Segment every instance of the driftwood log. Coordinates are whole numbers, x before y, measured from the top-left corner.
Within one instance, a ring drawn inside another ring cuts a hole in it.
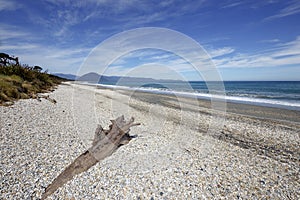
[[[46,189],[43,195],[42,194],[42,199],[46,199],[50,195],[55,192],[58,188],[62,186],[70,180],[76,175],[81,173],[87,170],[101,160],[109,156],[121,146],[127,144],[131,140],[132,136],[129,135],[130,127],[140,125],[139,123],[134,123],[134,118],[132,117],[127,123],[124,119],[124,115],[114,120],[111,120],[112,124],[109,126],[109,130],[104,130],[99,124],[96,130],[93,142],[91,147],[86,151],[78,157],[57,177],[53,181]]]

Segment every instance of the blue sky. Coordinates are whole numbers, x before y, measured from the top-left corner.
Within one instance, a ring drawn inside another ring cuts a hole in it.
[[[236,0],[220,1],[214,0],[184,1],[166,0],[159,1],[113,0],[91,0],[81,1],[55,0],[33,1],[0,0],[0,51],[19,57],[22,63],[33,65],[39,65],[51,72],[57,72],[77,74],[80,68],[92,49],[113,35],[131,29],[145,27],[159,27],[171,29],[182,33],[198,42],[207,52],[216,66],[223,80],[300,80],[300,1],[284,1],[270,0],[258,1],[248,0],[240,1]],[[190,80],[199,80],[197,73],[180,58],[172,53],[153,49],[146,49],[132,52],[119,58],[106,71],[106,75],[125,75],[146,76],[160,78],[174,78],[171,72],[173,68]],[[135,73],[128,73],[135,69]]]

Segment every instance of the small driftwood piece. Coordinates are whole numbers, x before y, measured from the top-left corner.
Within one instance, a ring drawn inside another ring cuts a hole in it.
[[[41,98],[43,98],[55,104],[58,102],[54,99],[49,97],[49,95],[41,95],[37,94],[39,95],[31,95],[31,98],[34,98],[38,100],[39,101],[41,101]]]
[[[104,130],[99,124],[96,130],[93,142],[91,147],[86,151],[78,157],[57,177],[53,181],[46,189],[44,194],[42,195],[42,199],[46,199],[50,195],[55,192],[58,188],[62,186],[70,180],[76,175],[81,173],[87,170],[101,160],[109,156],[121,146],[127,144],[133,137],[129,135],[130,127],[140,125],[139,123],[134,123],[134,118],[132,117],[127,123],[124,119],[124,115],[114,120],[111,120],[112,124],[109,126],[109,130]]]

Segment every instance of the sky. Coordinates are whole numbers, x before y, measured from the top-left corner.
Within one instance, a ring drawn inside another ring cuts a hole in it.
[[[197,61],[204,58],[210,60],[210,64],[223,80],[242,81],[270,81],[274,80],[285,81],[300,81],[300,1],[274,0],[255,1],[251,0],[193,0],[178,1],[174,0],[147,1],[131,0],[43,0],[39,1],[31,0],[0,0],[0,51],[19,57],[21,64],[38,65],[52,73],[67,73],[80,75],[87,72],[92,71],[109,75],[121,75],[173,79],[202,80],[207,70],[198,70],[206,63]],[[166,49],[152,48],[141,48],[144,43],[149,44],[154,40],[160,45],[168,44],[172,48],[183,48],[183,52],[188,56],[192,55],[197,62],[190,62],[184,57]],[[120,43],[111,45],[108,49],[98,50],[105,41],[117,40],[116,34],[126,37],[121,44],[131,47],[140,47],[140,49],[131,48],[131,52],[120,53],[124,50]],[[122,33],[136,29],[141,30],[148,33],[147,37],[130,37]],[[195,41],[202,49],[196,56],[196,51],[189,49],[189,44],[183,41]],[[105,66],[102,61],[112,55],[122,55]],[[170,31],[171,37],[155,32],[156,29]],[[146,27],[151,27],[154,29],[142,29]],[[177,34],[178,38],[171,35]],[[181,36],[190,39],[185,40]],[[86,65],[93,62],[91,66]]]

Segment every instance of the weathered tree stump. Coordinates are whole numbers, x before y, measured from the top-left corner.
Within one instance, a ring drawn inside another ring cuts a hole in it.
[[[42,199],[46,199],[50,195],[55,192],[58,188],[62,186],[70,180],[76,175],[81,173],[87,170],[101,160],[109,156],[118,149],[121,145],[125,145],[133,138],[129,135],[130,127],[140,125],[139,123],[134,123],[134,118],[132,117],[127,123],[124,119],[124,115],[114,120],[111,120],[112,124],[109,126],[109,130],[104,130],[99,124],[96,130],[93,142],[91,147],[86,151],[78,157],[57,177],[53,181],[46,189],[43,195],[42,194]]]

